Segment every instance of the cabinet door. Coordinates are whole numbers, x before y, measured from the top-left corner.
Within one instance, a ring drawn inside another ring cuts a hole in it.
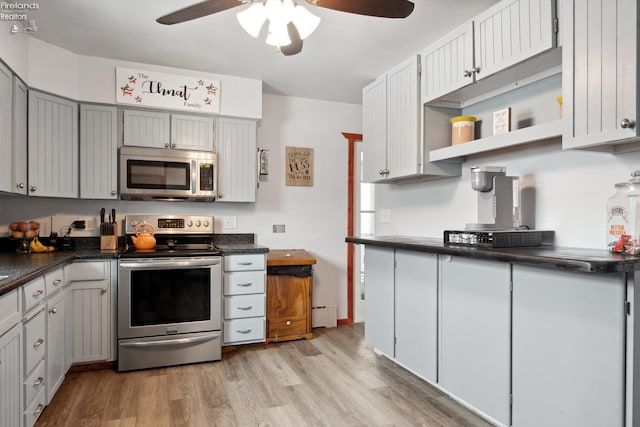
[[[514,0],[500,2],[474,18],[474,38],[475,42],[474,59],[477,80],[484,78],[526,59],[552,48],[556,46],[554,25],[555,13],[555,0]]]
[[[28,157],[29,195],[36,196],[78,198],[78,114],[77,103],[58,97],[30,90],[29,94]]]
[[[367,86],[363,90],[363,143],[362,147],[363,153],[363,182],[376,182],[384,179],[386,167],[387,119],[387,101],[386,76],[382,76]]]
[[[228,202],[255,202],[256,198],[257,176],[257,149],[256,122],[251,120],[220,118],[218,122],[218,131],[217,148],[219,169],[218,174],[218,200]]]
[[[83,104],[80,107],[80,198],[87,199],[117,199],[117,109],[112,107]]]
[[[395,336],[394,327],[394,250],[369,246],[366,245],[364,259],[365,299],[365,341],[376,349],[390,358],[394,358],[394,342]]]
[[[574,0],[564,2],[563,15],[565,19],[562,68],[563,72],[563,148],[578,148],[623,141],[638,136],[636,99],[638,94],[637,73],[638,47],[638,5],[636,0]],[[634,126],[626,126],[627,121],[632,121]]]
[[[133,110],[124,110],[124,130],[123,141],[124,145],[157,148],[171,148],[170,131],[170,115],[167,113],[162,113]]]
[[[12,152],[12,72],[0,62],[0,148],[3,154],[0,158],[0,191],[9,192],[13,192],[12,181]]]
[[[65,293],[65,315],[64,340],[65,344],[64,353],[64,371],[67,373],[73,362],[73,337],[74,327],[73,323],[74,319],[73,312],[73,301],[72,297],[71,286],[68,286],[61,291]]]
[[[581,274],[517,265],[513,265],[513,426],[622,426],[624,422],[624,381],[625,317],[624,311],[625,283],[624,274]]]
[[[107,360],[111,357],[110,350],[110,335],[111,331],[110,318],[110,283],[107,279],[100,281],[74,282],[71,286],[73,318],[73,363]]]
[[[469,84],[474,81],[473,64],[473,22],[469,21],[451,32],[425,49],[422,54],[423,58],[422,77],[422,102],[425,103],[445,95]]]
[[[211,117],[207,117],[183,115],[179,115],[171,114],[171,138],[172,148],[179,149],[209,151],[213,151],[214,119]]]
[[[22,344],[22,325],[17,325],[0,337],[0,426],[6,427],[21,426],[23,402],[21,389],[23,380],[22,375],[22,356],[21,352]]]
[[[27,137],[28,95],[27,85],[14,75],[13,82],[13,149],[12,180],[11,185],[12,191],[18,194],[26,195],[28,190],[27,185],[28,180],[27,169],[28,158],[27,155],[28,141]]]
[[[46,381],[47,403],[49,403],[62,382],[66,373],[65,358],[65,293],[61,292],[47,302],[47,321],[46,326],[47,330],[46,343],[47,341],[46,374],[47,379]]]
[[[505,425],[510,425],[510,360],[511,343],[510,264],[457,257],[441,256],[440,268],[440,345],[439,382],[442,387],[464,401]]]
[[[396,338],[395,353],[396,361],[420,376],[435,384],[437,380],[437,315],[438,311],[437,286],[438,274],[437,255],[419,252],[397,250],[395,256],[396,267],[395,276],[395,334]]]
[[[416,55],[388,72],[387,77],[387,163],[387,178],[395,178],[417,174],[421,156],[420,143],[420,123],[418,114],[420,110],[419,98],[420,94],[419,89],[420,74],[418,70],[420,61],[420,56]]]

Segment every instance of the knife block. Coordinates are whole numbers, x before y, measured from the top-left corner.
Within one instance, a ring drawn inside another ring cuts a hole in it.
[[[106,223],[100,225],[100,250],[114,250],[118,249],[118,223]]]

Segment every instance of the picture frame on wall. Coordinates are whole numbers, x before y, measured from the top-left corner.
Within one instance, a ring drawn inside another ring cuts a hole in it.
[[[286,146],[286,158],[285,165],[286,169],[285,173],[287,186],[313,186],[313,148],[295,147],[290,147]]]
[[[511,130],[511,109],[512,108],[509,107],[493,112],[493,136],[497,135],[510,132]]]

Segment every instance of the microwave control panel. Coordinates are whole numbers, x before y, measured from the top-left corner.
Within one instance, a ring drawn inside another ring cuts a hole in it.
[[[214,181],[214,165],[211,163],[199,163],[200,179],[200,191],[214,191],[213,185]]]

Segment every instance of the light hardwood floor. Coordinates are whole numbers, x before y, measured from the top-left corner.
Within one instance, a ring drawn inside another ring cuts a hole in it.
[[[117,374],[111,369],[69,373],[51,403],[44,411],[36,426],[198,426],[295,426],[483,426],[490,425],[426,383],[382,356],[378,356],[363,341],[363,324],[314,330],[315,339],[239,347],[236,351],[225,353],[222,361]]]

